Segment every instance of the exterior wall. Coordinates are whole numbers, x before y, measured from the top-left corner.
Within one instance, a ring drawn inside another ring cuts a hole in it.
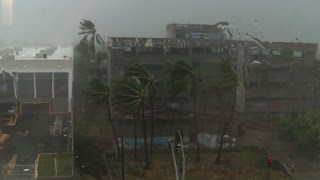
[[[279,114],[280,113],[285,114],[299,112],[303,112],[313,107],[313,102],[314,94],[312,84],[312,69],[316,60],[317,44],[297,43],[274,42],[264,45],[273,53],[272,57],[268,59],[268,64],[264,67],[259,69],[254,67],[249,73],[245,80],[245,112],[252,113],[265,113],[267,112]],[[259,59],[259,57],[252,56],[253,60]]]
[[[0,99],[5,98],[15,98],[14,90],[13,90],[14,88],[13,79],[12,79],[10,74],[6,73],[4,73],[3,73],[1,78],[0,76]]]
[[[312,77],[311,70],[316,60],[317,48],[317,44],[303,43],[292,43],[282,42],[262,43],[264,47],[272,52],[272,57],[267,59],[269,67],[254,71],[245,72],[242,65],[260,58],[259,54],[247,54],[245,44],[257,46],[254,42],[229,41],[233,44],[237,44],[237,67],[239,80],[239,84],[237,88],[237,109],[239,112],[260,113],[264,113],[269,110],[272,113],[285,113],[289,111],[293,111],[300,112],[312,107],[313,91],[309,84]],[[126,69],[126,66],[132,62],[138,62],[145,65],[151,72],[156,74],[156,77],[161,77],[161,71],[166,63],[173,63],[180,60],[189,60],[199,65],[201,71],[210,76],[214,76],[218,71],[216,62],[222,58],[225,52],[225,47],[228,43],[223,35],[222,30],[218,28],[218,24],[214,25],[180,24],[169,24],[167,27],[167,38],[109,37],[108,46],[111,64],[110,69],[110,83],[113,84],[122,79]],[[202,94],[204,98],[200,97],[199,109],[206,111],[206,109],[213,109],[214,104],[211,104],[207,107],[201,106],[210,100],[214,101],[214,96],[209,96],[213,93],[209,92]],[[167,92],[161,92],[161,97],[167,97]],[[300,107],[293,107],[292,103],[297,103]]]
[[[73,77],[73,64],[71,60],[0,60],[0,67],[2,67],[2,76],[5,78],[0,78],[0,81],[6,82],[6,92],[0,90],[0,103],[13,102],[19,101],[21,103],[27,102],[30,103],[40,103],[47,102],[52,103],[54,112],[71,112],[72,87]]]
[[[52,98],[53,96],[53,90],[52,92],[53,85],[52,81],[53,77],[52,73],[37,73],[35,74],[36,86],[36,97],[39,98]]]
[[[269,49],[272,51],[279,51],[281,55],[274,55],[271,61],[271,65],[275,66],[283,66],[287,67],[291,64],[288,61],[285,56],[291,55],[292,56],[291,61],[293,61],[300,65],[305,66],[312,66],[316,60],[316,56],[318,48],[317,44],[299,43],[294,43],[278,42],[274,42],[269,45]],[[302,52],[302,57],[294,57],[293,51],[294,52],[298,52]],[[286,52],[284,51],[289,51],[290,52]]]
[[[149,40],[151,42],[157,42],[150,47],[146,49],[140,48],[139,52],[132,50],[127,50],[124,41],[128,44],[133,44],[133,41],[139,41],[139,39],[117,38],[108,38],[114,40],[108,45],[112,45],[109,49],[109,58],[111,62],[110,73],[111,87],[114,87],[115,83],[123,79],[127,66],[131,63],[141,63],[153,74],[158,82],[157,84],[159,88],[157,91],[158,103],[166,103],[164,99],[168,97],[167,90],[163,81],[163,75],[166,64],[185,60],[189,60],[198,65],[204,75],[211,78],[208,79],[209,83],[213,81],[213,76],[215,76],[218,71],[218,64],[225,52],[221,51],[213,51],[209,46],[205,48],[201,47],[193,48],[189,52],[188,48],[183,47],[179,48],[174,42],[171,46],[165,48],[167,49],[162,51],[158,49],[163,49],[166,47],[158,47],[160,39],[153,40]],[[198,108],[204,111],[208,109],[214,109],[215,105],[214,101],[214,97],[210,91],[202,93],[203,97],[199,97],[199,101]],[[181,94],[173,101],[180,104],[179,107],[184,106],[189,109],[192,106],[187,102],[192,102],[185,98],[185,95]],[[219,42],[211,45],[222,47],[221,42]],[[168,40],[164,38],[161,40],[165,41]],[[142,41],[148,41],[143,38]]]
[[[169,137],[174,136],[177,130],[181,131],[185,137],[189,137],[191,140],[195,138],[194,129],[194,124],[193,120],[187,119],[154,119],[155,125],[155,136],[160,137]],[[214,119],[200,119],[198,125],[199,123],[199,132],[210,134],[220,134],[220,128],[219,123],[220,125],[219,118],[212,117]],[[116,120],[114,124],[118,131],[118,133],[125,137],[132,138],[134,137],[133,126],[134,128],[134,121],[131,119],[125,119],[121,120]],[[230,127],[227,134],[231,135],[233,137],[237,137],[238,133],[238,122],[239,122],[236,118],[232,127]],[[142,121],[137,120],[137,137],[143,137],[143,128]]]
[[[20,99],[27,98],[35,98],[36,95],[35,94],[34,73],[19,73],[18,78],[19,76],[18,87],[19,97]]]
[[[213,25],[193,24],[170,24],[168,25],[167,26],[167,36],[168,38],[185,39],[204,39],[219,40],[224,38],[224,35],[223,35],[221,30],[216,26],[218,25]]]

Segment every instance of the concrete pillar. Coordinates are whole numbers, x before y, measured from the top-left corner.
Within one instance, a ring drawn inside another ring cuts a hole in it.
[[[36,83],[36,73],[33,73],[33,80],[34,84],[33,82],[34,86],[34,98],[37,98]]]
[[[18,99],[17,92],[17,84],[18,78],[18,74],[17,72],[15,77],[14,75],[12,79],[13,79],[13,85],[15,98]]]
[[[72,72],[68,72],[68,102],[69,112],[72,112],[72,88],[73,80],[73,76]]]
[[[54,78],[54,76],[55,78],[54,73],[52,73],[52,98],[55,98],[55,91],[54,88],[55,90]]]

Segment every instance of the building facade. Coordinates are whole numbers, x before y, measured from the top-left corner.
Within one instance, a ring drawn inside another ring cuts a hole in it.
[[[72,47],[64,48],[60,47],[54,48],[25,48],[13,52],[13,56],[2,56],[0,59],[0,65],[2,77],[1,79],[0,98],[0,103],[19,103],[21,105],[29,103],[48,103],[50,108],[50,112],[61,112],[70,113],[71,111],[72,92],[73,70],[73,51]],[[20,110],[23,111],[22,107]]]
[[[0,153],[0,163],[6,164],[7,158],[16,156],[16,168],[8,175],[4,170],[0,178],[16,178],[28,179],[38,177],[38,169],[39,157],[46,153],[58,153],[67,152],[70,163],[67,167],[60,168],[69,168],[67,176],[73,176],[73,131],[72,108],[73,59],[73,47],[45,47],[43,48],[13,48],[0,51],[0,110],[1,132],[0,139],[6,137],[11,141],[0,144],[1,148]],[[31,171],[21,173],[19,168],[27,168]],[[9,148],[14,147],[14,151]]]
[[[243,104],[241,111],[247,113],[258,114],[265,113],[268,118],[276,118],[280,116],[290,115],[300,113],[315,108],[316,101],[314,102],[316,82],[314,81],[313,72],[316,61],[316,56],[318,47],[317,44],[305,43],[273,42],[264,44],[265,48],[270,52],[270,56],[268,57],[246,52],[247,62],[250,62],[248,70],[243,77],[243,83],[242,94],[243,98],[241,103]]]
[[[188,60],[199,66],[201,71],[205,76],[212,77],[219,71],[218,62],[223,58],[230,54],[238,73],[239,83],[237,90],[237,111],[250,114],[274,114],[275,118],[279,114],[303,112],[313,107],[312,69],[316,60],[317,48],[317,44],[305,43],[274,42],[270,43],[257,41],[254,37],[246,41],[237,41],[231,40],[232,34],[225,27],[227,23],[222,22],[214,25],[184,24],[171,24],[167,25],[167,37],[163,38],[116,37],[109,37],[108,44],[110,66],[109,79],[111,85],[123,78],[127,65],[136,62],[143,64],[158,78],[160,90],[158,96],[164,98],[168,97],[166,90],[165,84],[161,82],[162,74],[166,64],[182,60]],[[209,87],[208,90],[203,99],[199,100],[199,111],[213,111],[215,98]],[[183,101],[180,103],[173,103],[177,106],[183,106]]]

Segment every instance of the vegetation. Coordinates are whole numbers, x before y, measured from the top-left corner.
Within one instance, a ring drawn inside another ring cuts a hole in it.
[[[155,86],[155,82],[156,82],[153,75],[142,65],[137,63],[129,66],[128,70],[126,73],[126,77],[130,77],[134,76],[134,77],[138,78],[142,85],[148,93],[149,101],[150,105],[151,117],[151,132],[150,151],[150,161],[152,158],[153,148],[154,128],[154,97],[156,88]]]
[[[89,97],[91,97],[92,101],[93,101],[106,107],[107,111],[106,120],[111,126],[111,127],[118,151],[119,151],[119,143],[117,138],[117,134],[112,121],[111,109],[109,101],[110,94],[110,90],[108,86],[104,84],[101,80],[97,79],[93,79],[90,83],[89,89],[88,92]]]
[[[74,134],[75,138],[75,157],[77,168],[80,169],[81,174],[84,175],[84,174],[96,177],[98,179],[100,179],[102,175],[106,175],[108,169],[107,162],[105,158],[106,153],[106,149],[110,148],[106,143],[105,136],[103,136],[107,133],[102,133],[96,128],[92,125],[95,121],[92,119],[90,120],[94,122],[86,123],[82,125],[85,128],[78,129],[80,128],[76,129]],[[78,123],[83,120],[78,119]],[[89,132],[93,131],[95,134]],[[101,134],[97,135],[99,133]]]
[[[199,69],[193,64],[188,61],[179,61],[174,64],[169,70],[169,82],[170,92],[171,96],[175,96],[183,92],[187,93],[192,99],[193,108],[192,111],[193,114],[195,131],[197,152],[196,160],[200,162],[200,149],[198,140],[197,136],[199,132],[198,126],[197,113],[197,105],[198,91],[198,87],[202,79]]]
[[[135,111],[140,109],[141,114],[143,122],[143,135],[144,139],[145,169],[149,168],[149,163],[147,137],[147,131],[145,115],[145,102],[148,95],[148,92],[138,78],[134,76],[127,78],[117,86],[117,97],[119,105],[125,107],[130,111],[135,112]]]
[[[90,56],[91,56],[92,60],[96,60],[96,46],[97,42],[100,45],[103,40],[99,34],[96,31],[95,25],[91,21],[83,19],[80,23],[80,26],[81,32],[77,33],[80,35],[84,35],[85,36],[81,39],[80,44],[83,45],[87,51]],[[90,38],[89,40],[87,39]]]
[[[197,64],[190,61],[179,61],[170,65],[168,76],[168,89],[170,96],[174,98],[180,95],[191,99],[192,103],[192,112],[194,132],[196,144],[196,155],[187,154],[187,159],[195,157],[197,162],[193,163],[188,161],[187,166],[188,179],[195,179],[211,177],[218,179],[230,179],[244,173],[243,179],[254,178],[262,178],[266,175],[265,162],[265,155],[257,152],[247,151],[239,153],[229,153],[226,157],[222,152],[224,138],[231,126],[235,112],[236,98],[236,89],[238,82],[237,75],[232,66],[231,58],[221,60],[219,66],[219,70],[210,85],[214,89],[213,93],[217,95],[218,110],[221,114],[221,131],[217,153],[201,153],[207,158],[200,164],[200,146],[198,140],[199,128],[198,109],[198,98],[205,79]],[[149,169],[149,165],[153,152],[154,124],[154,101],[156,90],[155,86],[156,82],[154,76],[141,64],[136,63],[130,65],[125,73],[124,80],[118,83],[115,89],[116,94],[114,96],[120,110],[133,116],[135,144],[134,153],[134,162],[129,154],[126,158],[130,159],[126,164],[126,179],[151,179],[149,178],[169,179],[174,177],[174,172],[172,167],[171,156],[168,154],[155,154],[154,159],[154,169]],[[96,178],[100,178],[106,174],[117,173],[121,169],[118,162],[110,163],[105,157],[107,147],[100,147],[96,142],[92,142],[93,138],[78,133],[77,137],[79,140],[77,147],[97,147],[96,149],[84,150],[76,150],[79,156],[78,163],[80,167],[84,166],[83,172]],[[110,89],[100,79],[93,79],[88,86],[87,94],[93,102],[107,110],[104,118],[111,126],[119,154],[119,145],[116,130],[113,124],[110,103]],[[87,63],[92,59],[96,60],[96,50],[95,45],[101,43],[102,39],[96,32],[95,25],[90,21],[84,20],[80,23],[82,31],[78,34],[84,35],[77,48],[82,54]],[[142,117],[144,148],[144,159],[143,163],[138,159],[137,144],[137,130],[136,117]],[[148,135],[148,129],[146,119],[146,109],[150,109],[151,119],[150,150],[147,143]],[[93,154],[100,154],[95,158],[90,159]],[[239,159],[247,164],[246,165],[240,164]],[[250,167],[250,173],[244,169]],[[277,177],[282,177],[279,173],[275,173]],[[216,164],[213,164],[214,156]],[[220,165],[222,161],[226,163]]]
[[[58,176],[72,176],[72,172],[73,154],[71,153],[63,153],[61,154],[41,154],[39,155],[38,164],[38,173],[39,177],[52,177],[57,175]],[[55,160],[57,163],[57,168],[56,170],[55,164]]]
[[[235,179],[248,180],[246,179],[259,180],[267,179],[268,168],[265,161],[266,157],[266,153],[260,151],[250,150],[244,150],[239,152],[230,152],[223,154],[221,159],[224,163],[221,165],[217,165],[211,162],[214,161],[216,154],[212,153],[202,153],[202,158],[201,162],[188,161],[186,165],[186,179],[194,180],[209,179],[224,180]],[[125,157],[126,162],[125,165],[125,180],[132,180],[138,179],[143,180],[147,180],[151,179],[156,180],[175,180],[175,174],[173,166],[172,156],[168,153],[154,153],[153,165],[153,169],[144,170],[141,161],[133,160],[133,156],[128,153]],[[271,170],[270,179],[285,180],[292,179],[281,172]],[[115,179],[121,179],[121,172],[119,171],[120,163],[113,165],[113,169],[115,173]],[[186,154],[186,159],[194,159],[195,154]]]
[[[228,129],[232,122],[235,110],[236,100],[237,75],[235,71],[233,70],[232,65],[230,59],[226,59],[228,60],[222,60],[220,64],[220,72],[218,75],[215,85],[216,92],[219,94],[219,100],[221,116],[224,119],[222,132],[220,138],[218,151],[216,160],[216,164],[220,164],[221,154],[223,143],[224,136],[225,136],[228,130]]]
[[[297,144],[306,149],[319,149],[320,147],[320,110],[312,110],[301,116],[288,118],[283,118],[280,122],[281,125],[286,128],[286,131],[288,136],[292,136],[297,143]]]

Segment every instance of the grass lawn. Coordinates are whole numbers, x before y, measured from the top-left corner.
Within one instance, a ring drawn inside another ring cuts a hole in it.
[[[266,163],[266,154],[260,152],[256,152],[252,150],[245,150],[241,152],[236,152],[224,153],[222,156],[222,160],[221,165],[214,165],[216,154],[212,153],[201,153],[201,163],[195,163],[195,154],[190,154],[186,155],[186,179],[191,180],[263,180],[267,178],[268,170]],[[171,154],[167,153],[160,153],[158,154],[154,154],[153,158],[153,162],[150,169],[144,171],[143,154],[138,155],[140,157],[138,161],[133,160],[133,155],[125,155],[125,180],[175,180],[175,173]],[[281,172],[271,170],[270,179],[285,180],[292,179]],[[113,168],[116,179],[121,179],[121,164],[117,163]],[[179,158],[176,159],[179,163]]]
[[[38,176],[41,177],[49,177],[56,176],[57,173],[57,176],[71,176],[72,174],[72,164],[73,162],[72,155],[73,157],[72,153],[62,153],[60,154],[40,154],[38,160]],[[55,164],[55,160],[56,159],[57,165],[57,169],[56,171]]]

